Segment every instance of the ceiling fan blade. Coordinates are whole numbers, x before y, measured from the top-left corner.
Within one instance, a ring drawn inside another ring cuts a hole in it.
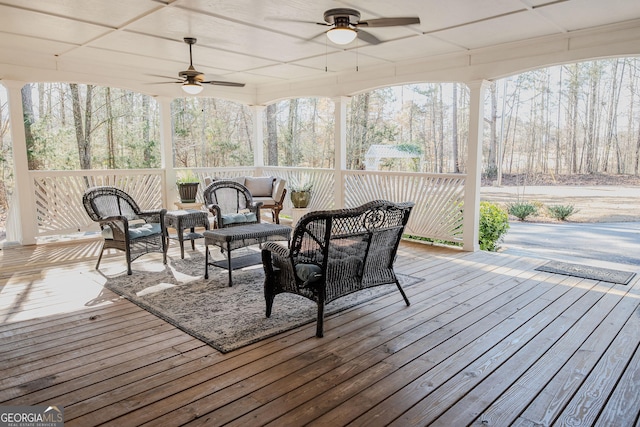
[[[243,83],[232,82],[224,81],[216,81],[212,80],[210,81],[204,81],[200,83],[204,84],[208,84],[221,86],[236,87],[243,87],[246,85]]]
[[[357,32],[358,34],[358,38],[363,41],[372,45],[377,45],[383,42],[370,33],[366,32],[362,30],[358,29]]]
[[[420,23],[419,17],[401,17],[399,18],[384,18],[374,19],[363,21],[359,21],[355,26],[379,27],[400,26],[416,24]]]
[[[325,26],[329,26],[331,25],[325,22],[321,22],[306,20],[302,20],[289,18],[281,17],[265,17],[265,20],[284,22],[300,23],[309,24],[315,24]]]
[[[165,76],[166,75],[149,74],[145,74],[148,76],[156,77],[173,80],[176,82],[183,82],[183,80],[181,80],[175,77]]]

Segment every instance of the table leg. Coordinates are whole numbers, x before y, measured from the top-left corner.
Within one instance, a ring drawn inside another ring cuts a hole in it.
[[[192,238],[191,241],[192,250],[195,250],[195,238]],[[195,232],[195,228],[193,226],[191,229],[191,233],[192,237]]]
[[[177,231],[178,238],[180,246],[181,254],[181,259],[184,259],[184,243],[183,230],[181,226],[178,226],[176,231]]]
[[[207,246],[205,243],[205,271],[204,278],[207,279],[208,279],[209,275],[208,274],[209,256],[208,244]]]
[[[227,242],[227,255],[228,265],[229,283],[229,287],[232,287],[232,276],[231,257],[231,253],[230,242]]]

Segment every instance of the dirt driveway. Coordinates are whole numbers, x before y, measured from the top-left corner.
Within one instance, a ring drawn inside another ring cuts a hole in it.
[[[568,218],[568,222],[623,222],[640,221],[640,186],[618,186],[614,185],[600,186],[570,186],[557,185],[553,186],[523,186],[481,187],[481,200],[498,203],[504,205],[518,201],[523,201],[533,203],[541,203],[545,206],[556,205],[572,205],[579,211]],[[541,209],[543,215],[527,218],[527,222],[556,222],[558,221],[545,215],[545,210]]]

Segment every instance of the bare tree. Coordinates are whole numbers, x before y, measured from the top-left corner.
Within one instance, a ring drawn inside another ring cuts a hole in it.
[[[107,87],[105,90],[105,105],[107,116],[107,120],[106,127],[107,131],[106,135],[107,147],[107,164],[108,168],[112,169],[116,169],[116,150],[114,136],[113,115],[111,99],[111,88]]]
[[[82,110],[78,84],[69,84],[72,96],[74,122],[76,138],[81,169],[91,169],[91,134],[92,112],[92,99],[93,85],[87,85],[86,90],[85,108],[84,109],[85,115],[83,124]]]
[[[496,81],[491,82],[490,88],[491,110],[490,117],[488,121],[490,125],[489,151],[487,158],[488,167],[487,170],[492,175],[497,172],[497,120],[498,118],[497,107]]]
[[[28,163],[29,170],[36,170],[40,168],[41,162],[35,154],[36,152],[36,148],[35,139],[32,131],[32,127],[34,123],[34,117],[32,97],[32,88],[29,83],[22,87],[21,91],[24,115],[25,137],[26,145],[27,149]]]
[[[458,106],[458,84],[453,82],[453,92],[452,99],[453,97],[452,110],[452,153],[453,169],[453,173],[460,173],[459,155],[458,140]]]
[[[276,114],[277,110],[277,104],[273,103],[268,105],[266,109],[267,137],[267,164],[271,166],[278,166],[278,149],[277,126]]]
[[[364,170],[365,168],[364,159],[366,151],[369,147],[366,144],[369,126],[369,114],[371,95],[371,91],[352,98],[352,103],[350,113],[349,131],[347,133],[348,140],[347,169]]]

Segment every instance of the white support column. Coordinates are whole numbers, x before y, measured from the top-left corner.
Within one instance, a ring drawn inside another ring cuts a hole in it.
[[[463,225],[464,229],[463,242],[463,250],[468,251],[479,251],[479,219],[480,191],[482,160],[482,148],[484,117],[484,113],[483,109],[484,105],[485,91],[490,83],[489,81],[483,80],[467,83],[470,90],[470,108],[468,146],[467,172],[465,184],[464,209],[464,216]]]
[[[10,125],[14,166],[15,187],[12,201],[17,202],[17,206],[10,206],[10,215],[16,216],[11,221],[17,228],[16,232],[18,241],[23,245],[36,244],[37,228],[36,210],[34,198],[34,187],[29,175],[24,118],[21,89],[27,83],[23,82],[3,80],[2,84],[7,88]]]
[[[252,113],[253,123],[253,134],[252,136],[254,152],[254,165],[257,175],[262,175],[261,169],[264,165],[264,137],[263,114],[267,106],[259,105],[251,105],[250,109]]]
[[[335,186],[334,190],[335,208],[340,209],[345,207],[345,197],[344,172],[347,167],[347,152],[346,129],[346,124],[347,118],[346,113],[348,97],[338,97],[333,99],[335,107],[334,116],[335,125],[334,142],[335,162],[334,166],[335,170]]]
[[[161,167],[164,171],[164,177],[165,181],[162,186],[164,190],[163,199],[163,206],[170,210],[175,209],[174,202],[179,201],[176,184],[177,175],[175,170],[173,144],[172,135],[173,137],[172,126],[171,105],[172,99],[164,97],[158,97],[157,100],[159,104],[160,118],[160,143]]]

